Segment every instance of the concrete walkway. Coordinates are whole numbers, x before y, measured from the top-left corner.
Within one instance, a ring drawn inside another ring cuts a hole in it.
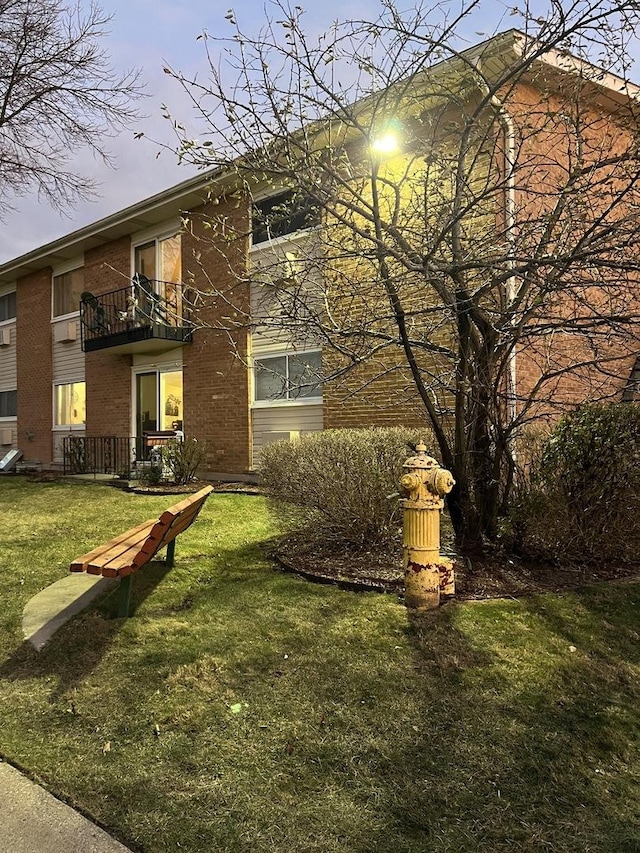
[[[128,849],[90,821],[30,780],[10,765],[0,760],[0,853],[131,853]],[[61,626],[99,596],[105,594],[117,581],[81,573],[64,577],[40,592],[27,603],[23,611],[22,629],[24,637],[38,652]]]
[[[10,765],[0,761],[0,853],[132,853],[129,849],[118,842],[101,829],[74,810],[58,800],[38,785],[32,782]]]

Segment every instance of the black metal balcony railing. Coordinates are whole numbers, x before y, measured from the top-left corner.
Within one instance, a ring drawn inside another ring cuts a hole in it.
[[[192,324],[189,319],[188,302],[186,290],[181,284],[161,281],[152,281],[143,276],[135,276],[127,287],[96,296],[89,292],[84,292],[81,297],[80,307],[82,347],[85,352],[111,347],[129,345],[148,340],[165,340],[172,343],[189,341],[192,333]]]
[[[63,438],[63,470],[65,475],[78,474],[109,474],[126,479],[130,478],[135,461],[136,438],[109,436],[92,437],[80,436],[71,436]]]

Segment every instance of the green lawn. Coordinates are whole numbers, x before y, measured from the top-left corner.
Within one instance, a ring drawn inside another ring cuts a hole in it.
[[[527,851],[627,853],[640,850],[639,807],[640,583],[603,585],[575,592],[516,600],[452,603],[423,619],[410,622],[402,605],[392,596],[348,593],[279,573],[263,549],[273,530],[262,498],[227,494],[211,496],[197,523],[177,541],[175,568],[167,573],[156,563],[135,578],[133,618],[114,620],[110,599],[67,624],[39,654],[21,642],[21,612],[30,597],[66,573],[71,559],[166,506],[172,498],[134,496],[98,485],[36,484],[9,477],[0,481],[0,593],[0,752],[60,796],[94,818],[137,851],[272,853]]]

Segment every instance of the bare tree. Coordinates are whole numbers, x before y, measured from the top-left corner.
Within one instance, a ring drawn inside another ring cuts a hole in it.
[[[70,165],[81,149],[88,149],[106,162],[110,158],[104,143],[137,116],[131,102],[141,94],[137,71],[119,73],[113,70],[106,51],[101,45],[110,17],[92,3],[84,12],[80,2],[69,3],[62,0],[0,0],[0,208],[10,207],[10,198],[34,190],[59,210],[93,194],[95,189],[92,178],[77,173]]]
[[[265,334],[288,335],[293,346],[314,340],[323,346],[323,381],[332,383],[332,397],[366,393],[370,402],[418,410],[434,432],[442,459],[457,481],[448,503],[459,539],[470,548],[495,537],[512,488],[518,436],[530,421],[575,401],[609,396],[638,350],[639,200],[638,91],[626,78],[638,15],[637,2],[551,2],[543,18],[516,9],[518,27],[470,48],[463,38],[481,14],[480,2],[470,2],[458,15],[442,18],[442,7],[417,5],[410,14],[383,0],[379,18],[338,24],[315,42],[304,34],[302,9],[275,2],[272,17],[255,38],[242,31],[229,13],[233,35],[221,43],[204,34],[210,72],[204,81],[172,72],[190,96],[204,125],[204,142],[182,136],[180,156],[235,177],[236,194],[254,199],[254,225],[277,237],[288,217],[305,213],[308,225],[323,223],[295,245],[280,241],[253,258],[251,313],[237,298],[238,288],[210,280],[200,295],[225,306],[217,325],[232,332],[244,324]],[[230,237],[228,201],[208,221],[216,248],[223,256]],[[274,206],[259,204],[264,193],[282,193]],[[229,270],[238,283],[247,279],[246,269]]]

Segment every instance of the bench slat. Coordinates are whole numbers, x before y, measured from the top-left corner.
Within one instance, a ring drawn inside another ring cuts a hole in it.
[[[75,572],[87,571],[87,565],[111,549],[128,540],[130,536],[146,529],[151,529],[157,520],[150,519],[123,533],[106,543],[93,549],[86,554],[75,559],[70,565],[70,571]]]
[[[197,504],[201,505],[208,496],[213,490],[213,486],[207,486],[198,492],[184,499],[161,514],[159,521],[164,521],[171,520],[170,516],[174,516],[186,510],[192,505]],[[164,517],[169,516],[168,519]]]
[[[146,541],[142,546],[133,561],[133,565],[138,568],[145,564],[159,551],[171,542],[194,522],[202,507],[206,496],[196,504],[192,504],[188,509],[173,517],[173,521],[166,523],[158,522],[151,531]],[[164,512],[162,517],[166,518],[168,513]]]
[[[103,553],[88,563],[88,571],[92,568],[101,569],[103,573],[108,569],[109,573],[104,576],[113,577],[119,573],[119,569],[124,567],[131,566],[134,557],[147,540],[151,527],[147,526],[137,531],[111,549],[105,549]],[[111,574],[112,570],[115,574]]]
[[[213,490],[213,486],[207,486],[198,492],[185,498],[162,513],[158,519],[151,519],[131,529],[73,561],[70,566],[70,571],[85,571],[90,574],[101,575],[108,577],[126,577],[150,561],[154,555],[172,542],[195,521],[206,499]]]

